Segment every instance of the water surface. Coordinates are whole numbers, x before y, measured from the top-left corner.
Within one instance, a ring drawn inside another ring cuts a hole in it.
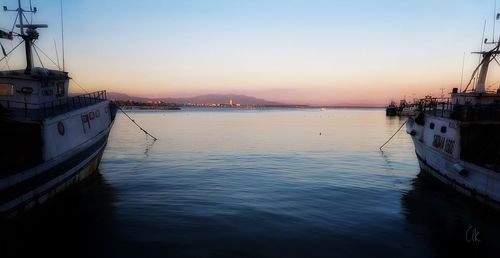
[[[498,214],[472,202],[437,184],[420,173],[410,138],[403,130],[380,153],[379,148],[400,126],[405,120],[386,117],[383,109],[272,109],[258,110],[216,109],[186,109],[181,111],[128,111],[133,118],[161,140],[154,142],[143,134],[124,115],[118,115],[100,167],[100,176],[32,213],[3,226],[10,236],[2,238],[2,253],[13,256],[36,250],[38,254],[83,256],[88,257],[298,257],[436,257],[462,255],[473,257],[498,256],[500,235]],[[477,232],[478,241],[471,241],[472,231]]]

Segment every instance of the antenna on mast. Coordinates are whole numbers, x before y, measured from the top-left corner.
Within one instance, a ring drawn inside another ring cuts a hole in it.
[[[486,44],[488,40],[489,39],[485,38],[485,34],[487,22],[485,18],[483,28],[482,39],[481,43],[480,52],[483,52],[483,48],[484,44]],[[474,76],[474,82],[473,87],[475,88],[471,89],[474,91],[477,85],[476,84],[475,80],[476,78]],[[483,57],[479,56],[478,61],[478,65],[482,64],[481,63],[482,58]]]
[[[56,41],[54,38],[54,48],[56,53],[57,63],[57,65],[60,72],[61,69],[59,59],[58,49],[57,48]]]
[[[496,17],[494,23],[495,25],[497,19],[498,21],[500,18],[500,13],[496,13]],[[496,42],[500,44],[500,38],[497,40],[499,42]]]
[[[482,39],[481,43],[480,52],[484,51],[483,50],[483,45],[487,43],[488,39],[486,37],[485,39],[485,34],[487,21],[485,19],[483,27]],[[478,59],[481,60],[481,58]]]
[[[483,31],[483,43],[486,44],[498,44],[500,41],[500,37],[496,42],[495,39],[496,25],[496,21],[500,19],[500,13],[497,13],[496,10],[496,0],[494,0],[494,14],[492,24],[493,22],[492,31],[492,37],[491,42],[488,42],[488,41],[487,37],[485,40],[484,35],[484,28]],[[486,25],[486,19],[485,21],[485,27]],[[482,47],[481,50],[482,52]]]
[[[465,57],[465,51],[463,55],[462,66],[461,77],[460,88],[460,92],[462,92],[463,80],[464,73]]]
[[[65,55],[64,46],[65,48],[64,39],[64,28],[63,11],[63,0],[60,0],[60,4],[61,18],[61,30],[62,48],[62,61],[63,66],[62,68],[64,72],[65,70]]]
[[[493,23],[492,38],[493,42],[495,39],[495,30],[496,20],[498,16],[496,12],[496,0],[494,0],[494,14]]]

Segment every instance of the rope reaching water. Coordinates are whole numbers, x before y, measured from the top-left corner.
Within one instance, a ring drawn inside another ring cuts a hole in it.
[[[152,135],[144,129],[138,124],[136,123],[134,119],[133,119],[120,107],[114,103],[112,104],[117,107],[117,109],[121,111],[122,113],[126,115],[126,117],[130,119],[135,125],[147,135],[153,138],[154,141],[158,140],[157,138]],[[69,78],[84,91],[87,93],[89,92],[83,87],[75,80],[73,78]]]
[[[153,138],[154,141],[158,140],[157,138],[152,135],[144,129],[138,124],[135,121],[135,120],[130,117],[122,108],[115,104],[116,107],[124,114],[141,130],[147,135]]]
[[[390,142],[395,135],[401,130],[406,123],[408,121],[405,121],[395,133],[379,148],[382,152],[382,149],[386,144]]]

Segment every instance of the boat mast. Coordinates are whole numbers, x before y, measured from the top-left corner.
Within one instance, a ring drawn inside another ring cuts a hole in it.
[[[491,58],[493,54],[494,53],[488,52],[487,52],[483,54],[483,60],[479,76],[478,81],[476,85],[476,93],[484,93],[486,92],[485,85],[487,75],[489,66],[490,61],[491,63]]]
[[[19,23],[20,21],[20,26],[21,36],[24,35],[23,18],[23,10],[21,6],[21,0],[18,0],[18,10],[17,8]]]
[[[20,35],[23,39],[25,43],[26,61],[26,65],[25,74],[27,74],[31,73],[31,69],[33,68],[32,57],[32,39],[26,35],[24,33],[23,14],[23,10],[21,4],[21,0],[18,0],[18,14],[19,24],[21,35]]]
[[[482,55],[482,60],[480,64],[481,67],[478,79],[476,86],[476,93],[485,93],[486,91],[485,82],[486,84],[486,79],[490,62],[494,60],[498,62],[495,57],[500,53],[499,51],[500,45],[500,38],[496,43],[493,35],[493,39],[492,42],[488,42],[488,39],[485,39],[484,42],[486,44],[497,44],[494,48],[489,51],[483,51],[476,53]],[[500,18],[500,14],[497,14],[496,20]],[[495,20],[493,23],[495,24]]]
[[[38,39],[39,33],[35,30],[38,28],[47,28],[47,25],[39,24],[41,25],[31,24],[24,24],[24,13],[27,12],[36,13],[38,8],[34,7],[34,8],[30,7],[30,10],[24,10],[21,4],[21,0],[18,0],[18,8],[10,10],[5,6],[3,7],[4,11],[12,11],[17,12],[17,18],[20,22],[15,26],[21,30],[19,35],[24,41],[25,45],[26,63],[25,74],[30,74],[33,67],[33,57],[32,52],[33,42]],[[26,31],[24,30],[26,27]]]

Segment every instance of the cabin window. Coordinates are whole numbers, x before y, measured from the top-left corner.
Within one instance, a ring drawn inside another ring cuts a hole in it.
[[[15,92],[14,89],[14,85],[10,84],[0,84],[0,96],[13,96]]]
[[[440,133],[446,133],[447,129],[447,127],[446,126],[442,126],[440,131],[442,132]]]
[[[65,95],[65,91],[64,82],[57,82],[57,96],[63,96]]]
[[[435,124],[434,123],[430,123],[429,127],[431,128],[429,129],[434,129],[435,128]]]

